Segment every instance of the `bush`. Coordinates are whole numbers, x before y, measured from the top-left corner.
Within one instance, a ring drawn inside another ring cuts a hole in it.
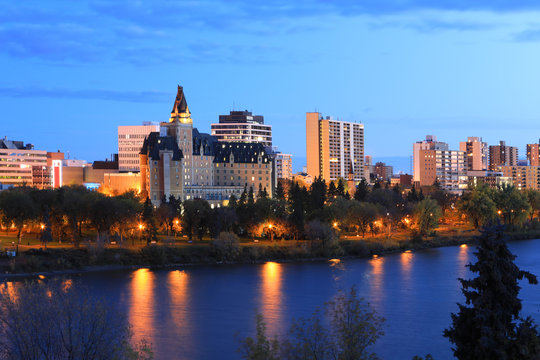
[[[237,235],[233,233],[229,232],[221,232],[216,238],[211,241],[211,246],[217,259],[222,260],[233,260],[237,259],[240,252],[239,239]]]

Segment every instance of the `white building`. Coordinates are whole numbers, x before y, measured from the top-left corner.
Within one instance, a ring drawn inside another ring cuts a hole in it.
[[[159,125],[156,125],[149,122],[144,122],[143,125],[133,126],[118,126],[118,149],[119,171],[124,172],[133,171],[131,172],[136,172],[140,171],[140,163],[139,154],[145,138],[152,132],[159,132]]]
[[[261,143],[268,148],[272,146],[272,126],[264,124],[264,117],[260,115],[252,115],[252,113],[246,110],[247,111],[231,111],[229,115],[219,115],[219,123],[215,124],[211,124],[211,135],[216,137],[218,141],[233,142],[256,143]]]

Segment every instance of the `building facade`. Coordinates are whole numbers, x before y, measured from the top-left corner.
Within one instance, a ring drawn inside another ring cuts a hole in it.
[[[527,150],[527,155],[528,165],[533,166],[540,166],[540,140],[539,143],[535,144],[527,144],[526,148]]]
[[[219,206],[233,195],[238,198],[244,190],[252,188],[255,193],[260,189],[264,189],[271,196],[274,186],[272,156],[261,142],[252,143],[219,141],[217,137],[200,132],[194,127],[183,89],[179,86],[169,121],[160,123],[160,133],[152,132],[144,141],[140,152],[141,172],[141,188],[156,206],[163,196],[168,197],[172,195],[183,200],[202,198],[208,200],[212,206]]]
[[[531,189],[540,190],[540,166],[501,166],[496,170],[502,172],[503,176],[513,179],[512,180],[513,185],[519,189]]]
[[[218,141],[231,142],[254,143],[261,143],[267,147],[272,147],[272,129],[271,125],[264,124],[264,117],[260,115],[252,115],[252,113],[246,110],[247,111],[231,111],[229,115],[219,115],[219,123],[215,124],[211,124],[211,135],[215,137]]]
[[[292,154],[284,154],[280,152],[274,153],[276,171],[276,175],[277,179],[292,179],[293,175],[292,168]]]
[[[421,172],[424,173],[426,169],[421,164],[422,161],[426,161],[427,160],[420,156],[420,151],[425,150],[441,150],[443,151],[448,150],[448,144],[443,142],[438,142],[436,136],[432,135],[427,135],[425,140],[417,142],[413,144],[413,181],[417,183],[424,182],[425,184],[426,179],[421,180]]]
[[[25,144],[21,141],[13,141],[6,138],[0,140],[0,184],[19,186],[23,185],[34,186],[34,171],[37,177],[41,173],[46,173],[42,178],[43,180],[50,181],[49,171],[47,168],[47,151],[35,150],[33,144]]]
[[[145,138],[152,132],[159,132],[159,126],[146,121],[143,125],[135,126],[118,126],[118,149],[119,171],[122,172],[140,172],[140,160],[139,155]]]
[[[460,142],[460,151],[464,151],[466,155],[467,171],[480,171],[488,169],[488,144],[485,142],[483,142],[481,137],[468,137],[467,142]]]
[[[306,141],[307,163],[307,173],[313,177],[320,177],[328,181],[336,180],[340,178],[345,179],[349,179],[349,174],[353,174],[353,180],[357,182],[364,178],[364,125],[359,123],[347,122],[333,119],[330,117],[323,117],[319,112],[308,112],[306,115]]]
[[[500,141],[499,145],[493,146],[489,146],[489,169],[495,171],[501,166],[518,166],[518,148],[511,146],[507,146],[504,141]]]

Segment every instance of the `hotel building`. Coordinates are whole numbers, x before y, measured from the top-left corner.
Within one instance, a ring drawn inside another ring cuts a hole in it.
[[[271,156],[262,143],[224,142],[209,134],[201,133],[194,127],[182,86],[178,86],[177,94],[169,121],[160,123],[160,132],[152,132],[144,141],[140,152],[141,168],[141,188],[154,204],[158,204],[163,196],[168,197],[172,195],[185,200],[200,198],[208,200],[212,206],[219,206],[233,195],[238,198],[245,189],[253,188],[255,193],[261,188],[266,190],[271,197],[274,185]]]
[[[254,143],[261,143],[267,147],[272,147],[272,126],[264,124],[264,117],[260,115],[252,115],[252,113],[246,110],[247,111],[231,111],[229,115],[219,115],[219,123],[215,124],[211,124],[211,135],[215,137],[218,141],[231,142]]]
[[[140,164],[139,153],[142,147],[145,138],[152,132],[159,132],[159,125],[156,125],[149,122],[144,122],[143,125],[133,126],[118,126],[118,149],[119,171],[122,172],[140,172]]]
[[[364,125],[359,123],[347,122],[333,119],[330,117],[323,117],[319,112],[308,112],[306,115],[306,139],[307,161],[307,173],[313,177],[321,177],[327,181],[332,181],[340,178],[347,179],[350,177],[357,182],[364,178]]]

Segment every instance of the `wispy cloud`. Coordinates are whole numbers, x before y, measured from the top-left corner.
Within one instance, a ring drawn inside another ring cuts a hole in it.
[[[536,27],[538,28],[533,28],[522,31],[515,34],[514,34],[513,38],[515,41],[524,42],[536,42],[540,41],[540,27]]]
[[[122,91],[98,89],[83,89],[79,90],[60,88],[20,87],[0,87],[0,97],[25,98],[44,98],[67,99],[99,100],[144,103],[156,103],[168,101],[170,97],[170,92],[154,91]]]

